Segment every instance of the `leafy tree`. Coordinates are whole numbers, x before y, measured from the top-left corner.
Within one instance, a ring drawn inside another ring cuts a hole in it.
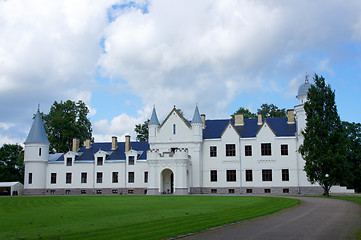
[[[343,122],[344,127],[346,135],[346,155],[347,163],[351,173],[349,177],[345,178],[343,183],[348,187],[353,188],[357,192],[361,192],[361,123],[355,123]]]
[[[304,141],[299,149],[305,161],[305,165],[304,169],[310,182],[313,183],[318,182],[324,190],[324,194],[328,196],[330,188],[337,183],[342,182],[343,178],[349,174],[346,162],[345,153],[346,155],[344,131],[337,110],[335,102],[335,92],[331,90],[330,85],[326,85],[324,78],[315,74],[314,81],[315,84],[310,87],[307,94],[308,100],[304,105],[307,119],[306,127],[302,133],[304,137]]]
[[[241,107],[235,112],[235,113],[231,115],[232,119],[234,119],[235,114],[243,114],[245,119],[252,118],[256,118],[257,116],[257,114],[253,113],[248,109]]]
[[[21,145],[15,144],[4,144],[0,149],[0,182],[2,182],[19,181],[23,183],[24,175],[24,163],[23,165],[24,157],[23,148]]]
[[[148,118],[143,124],[139,124],[135,125],[134,131],[135,131],[137,135],[136,138],[137,141],[148,141],[148,124],[150,120]]]
[[[258,112],[261,113],[264,118],[275,118],[286,117],[286,108],[280,109],[276,106],[273,104],[262,104],[260,109],[258,109]]]
[[[87,116],[89,110],[85,103],[80,100],[76,102],[68,100],[65,102],[59,102],[55,101],[51,107],[49,114],[42,114],[44,124],[48,137],[50,144],[50,151],[61,152],[66,152],[70,150],[72,145],[72,139],[75,137],[79,139],[81,144],[87,139],[92,139],[92,132],[91,123]]]

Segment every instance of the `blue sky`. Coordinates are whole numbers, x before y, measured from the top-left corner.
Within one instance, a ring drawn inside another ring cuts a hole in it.
[[[361,2],[357,0],[343,1],[287,1],[275,0],[267,1],[235,0],[219,1],[207,0],[194,2],[189,0],[179,1],[154,0],[146,1],[122,1],[114,0],[92,1],[0,0],[0,143],[23,143],[32,123],[32,116],[36,111],[39,103],[42,112],[48,112],[54,101],[83,100],[89,106],[95,141],[109,141],[113,135],[121,139],[127,134],[135,137],[133,130],[135,124],[144,122],[151,114],[152,106],[156,106],[159,120],[163,120],[174,105],[183,110],[186,117],[191,119],[196,105],[209,118],[226,118],[240,107],[246,107],[255,113],[262,103],[274,104],[280,108],[290,109],[299,103],[295,97],[298,88],[304,81],[307,72],[312,80],[314,73],[321,74],[336,92],[336,101],[342,121],[361,122],[359,99],[361,88]]]

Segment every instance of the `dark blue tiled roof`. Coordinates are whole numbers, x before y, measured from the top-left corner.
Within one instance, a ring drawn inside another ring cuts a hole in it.
[[[220,138],[224,130],[227,126],[230,121],[234,125],[234,119],[223,119],[219,120],[206,120],[206,127],[203,131],[203,139],[209,139]],[[266,121],[273,130],[278,137],[285,136],[295,136],[296,128],[296,124],[287,124],[287,118],[267,118],[262,121]],[[236,131],[238,132],[241,138],[246,138],[255,137],[259,130],[261,126],[257,124],[259,119],[244,119],[244,126],[235,126]]]
[[[123,142],[119,142],[118,144],[118,148],[114,150],[111,150],[111,146],[112,144],[111,142],[108,142],[104,143],[93,143],[89,149],[88,147],[88,149],[84,147],[80,148],[78,152],[80,156],[76,158],[76,161],[85,161],[94,160],[94,154],[100,150],[104,151],[109,153],[109,154],[106,159],[107,160],[125,160],[126,158],[124,151],[125,153],[125,143]],[[148,142],[131,142],[131,149],[135,150],[141,153],[141,155],[136,159],[142,160],[146,160],[147,158],[147,150],[149,149],[149,145]],[[63,154],[55,161],[64,161],[64,154]]]

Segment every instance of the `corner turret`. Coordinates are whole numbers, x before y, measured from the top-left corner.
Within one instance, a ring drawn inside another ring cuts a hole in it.
[[[149,132],[148,141],[150,143],[155,141],[156,136],[158,129],[160,125],[160,124],[157,117],[155,106],[153,106],[153,109],[151,117],[148,124],[148,128]]]
[[[50,145],[43,123],[40,112],[38,110],[27,138],[25,142],[24,141],[25,147],[24,162],[25,166],[24,183],[24,194],[34,194],[38,195],[45,194],[46,180],[46,170],[49,157],[49,145]]]
[[[199,142],[201,142],[203,137],[203,130],[202,132],[203,126],[203,122],[199,112],[198,106],[196,104],[196,106],[193,117],[191,123],[193,131],[194,141]]]

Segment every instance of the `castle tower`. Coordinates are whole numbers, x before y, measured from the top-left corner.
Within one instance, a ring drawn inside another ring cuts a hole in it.
[[[158,127],[159,129],[160,124],[158,120],[155,108],[155,105],[153,108],[152,115],[148,124],[149,133],[148,140],[149,143],[153,143],[155,141],[157,133]]]
[[[40,195],[45,194],[46,182],[46,174],[47,164],[49,157],[49,143],[39,110],[38,110],[31,128],[27,138],[25,142],[24,141],[25,146],[24,165],[25,163],[24,186],[24,194],[30,195],[33,194]]]
[[[295,116],[297,125],[297,129],[298,135],[300,135],[303,129],[304,130],[306,126],[306,116],[305,112],[304,107],[305,102],[307,102],[307,93],[312,84],[310,83],[309,83],[307,75],[306,74],[305,82],[299,87],[298,92],[297,99],[299,99],[299,105],[295,106]]]
[[[203,122],[201,116],[200,117],[198,106],[196,106],[193,117],[191,123],[193,131],[194,141],[197,142],[202,142],[203,134],[202,136]]]

